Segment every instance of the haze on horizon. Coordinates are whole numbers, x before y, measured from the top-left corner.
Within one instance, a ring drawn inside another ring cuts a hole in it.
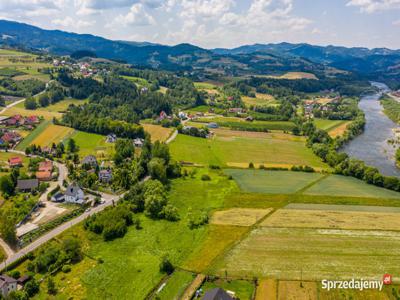
[[[242,45],[258,43],[301,42],[320,45],[358,46],[371,48],[384,47],[395,49],[400,49],[400,0],[278,0],[118,0],[112,1],[90,0],[0,0],[0,19],[4,19],[27,23],[46,29],[57,29],[80,33],[89,33],[115,40],[144,41],[172,45],[182,43],[190,43],[206,48],[226,47],[230,48]]]

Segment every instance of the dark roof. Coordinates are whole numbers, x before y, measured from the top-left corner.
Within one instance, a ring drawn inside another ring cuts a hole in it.
[[[222,288],[214,288],[214,289],[207,291],[204,295],[202,299],[203,300],[233,300],[233,298],[226,293]]]
[[[17,280],[19,284],[24,284],[32,278],[28,275],[25,275],[21,277]]]
[[[59,192],[55,194],[51,197],[53,198],[57,201],[63,199],[65,197],[63,193],[61,192]]]
[[[29,190],[37,188],[39,184],[39,180],[37,179],[29,179],[25,180],[18,180],[17,183],[17,189],[22,190]]]
[[[65,195],[70,196],[76,197],[78,194],[79,190],[81,190],[81,189],[76,183],[72,183],[74,184],[69,185],[66,190]]]
[[[12,283],[16,283],[17,281],[17,280],[4,274],[5,275],[0,275],[0,288],[4,286],[5,285],[11,284]]]
[[[86,156],[83,160],[82,163],[83,164],[97,164],[97,160],[95,156],[91,155]]]

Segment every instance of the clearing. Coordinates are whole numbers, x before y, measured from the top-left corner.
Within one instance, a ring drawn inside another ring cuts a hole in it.
[[[313,154],[312,150],[306,147],[304,139],[293,139],[290,135],[286,135],[287,139],[283,134],[279,138],[275,138],[274,134],[268,134],[262,135],[266,138],[259,138],[254,136],[254,133],[244,133],[237,134],[232,130],[229,136],[225,135],[221,136],[217,135],[211,139],[198,138],[180,134],[177,137],[170,145],[170,150],[173,158],[179,161],[190,162],[198,164],[227,166],[239,163],[248,166],[250,162],[267,165],[272,164],[277,165],[308,165],[317,168],[326,168],[326,165],[317,157]]]
[[[102,135],[91,133],[84,132],[80,131],[76,131],[69,137],[74,139],[76,143],[79,147],[79,153],[80,157],[84,157],[88,155],[94,155],[98,158],[106,158],[111,156],[114,152],[114,144],[110,143],[106,143],[106,137]]]
[[[151,138],[152,142],[156,141],[160,141],[162,142],[166,141],[174,130],[173,128],[166,128],[159,125],[147,124],[143,123],[145,124],[141,124],[145,131],[149,133],[151,136]]]
[[[223,225],[244,226],[251,226],[260,220],[265,216],[273,210],[271,209],[263,209],[241,208],[233,208],[226,210],[220,211],[216,211],[212,216],[210,223],[216,225]]]

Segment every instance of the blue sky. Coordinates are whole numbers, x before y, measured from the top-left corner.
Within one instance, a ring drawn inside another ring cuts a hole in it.
[[[57,29],[81,33],[89,33],[113,39],[154,42],[171,45],[186,42],[195,44],[205,48],[224,47],[234,47],[245,44],[277,42],[305,42],[322,45],[334,44],[335,45],[400,48],[400,0],[191,0],[115,0],[111,1],[91,0],[0,0],[0,18],[29,23],[48,29]]]

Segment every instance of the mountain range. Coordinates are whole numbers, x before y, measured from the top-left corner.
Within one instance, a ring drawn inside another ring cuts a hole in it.
[[[322,76],[343,70],[357,73],[372,79],[379,78],[390,78],[400,75],[400,50],[393,50],[385,48],[370,49],[359,47],[349,48],[337,46],[317,46],[304,43],[298,44],[287,43],[246,45],[231,49],[205,49],[189,44],[180,44],[173,46],[169,46],[144,42],[115,41],[88,34],[79,34],[57,30],[46,30],[27,24],[4,20],[0,20],[0,44],[15,47],[45,51],[58,55],[69,55],[80,50],[92,51],[99,57],[127,62],[135,65],[170,70],[182,70],[195,72],[199,70],[219,74],[238,76],[252,74],[273,74],[291,71],[300,71],[309,72]]]

